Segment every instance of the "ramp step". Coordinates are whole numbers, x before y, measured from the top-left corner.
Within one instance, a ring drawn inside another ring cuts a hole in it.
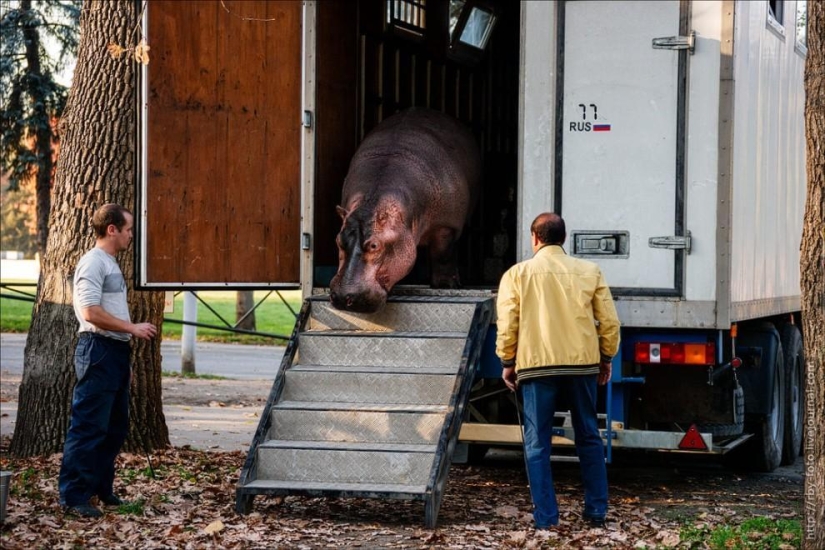
[[[382,403],[401,404],[448,404],[455,384],[455,376],[449,375],[414,374],[342,372],[308,372],[291,369],[286,372],[286,381],[281,399],[286,401],[336,403],[378,404]]]
[[[476,303],[462,303],[424,302],[420,301],[400,302],[390,300],[381,311],[371,314],[348,312],[335,309],[328,300],[313,300],[310,320],[307,327],[311,330],[331,330],[404,331],[409,330],[443,332],[453,331],[468,333]]]
[[[410,444],[398,444],[365,442],[323,441],[270,440],[260,445],[259,448],[300,449],[335,450],[356,451],[400,452],[407,453],[426,453],[433,454],[436,450],[436,445]]]
[[[321,337],[339,337],[350,338],[354,337],[365,338],[423,338],[466,339],[466,333],[451,331],[444,331],[440,332],[432,331],[375,331],[353,330],[308,330],[301,333],[301,335],[305,335]]]
[[[445,413],[448,409],[448,405],[416,404],[396,404],[376,403],[372,404],[352,403],[322,403],[307,401],[291,401],[283,400],[275,404],[273,408],[280,409],[313,410],[316,411],[358,411],[381,412],[406,413]]]
[[[426,494],[426,485],[386,484],[351,483],[303,482],[266,480],[256,480],[244,485],[244,490],[253,493],[257,492],[273,494],[295,492],[305,492],[310,494],[339,493],[341,497],[349,495],[356,496],[374,495],[391,496],[395,494],[422,495]]]
[[[299,335],[298,360],[300,364],[402,367],[451,367],[455,373],[461,363],[466,336],[441,338],[431,337],[375,337],[356,335],[334,337],[320,333],[303,332]]]
[[[445,411],[434,413],[421,413],[366,411],[281,409],[272,411],[270,429],[268,435],[269,440],[316,441],[335,441],[410,444],[434,444],[438,442],[439,435],[446,415]]]
[[[413,485],[427,484],[432,469],[435,453],[411,453],[384,451],[360,451],[275,448],[259,447],[257,478],[288,481],[340,483],[367,483]]]
[[[374,366],[320,365],[311,365],[295,364],[291,368],[285,372],[315,372],[338,373],[359,373],[388,374],[403,374],[422,375],[431,374],[435,375],[444,374],[454,375],[456,370],[453,366],[447,367],[428,367],[424,366],[398,367]]]

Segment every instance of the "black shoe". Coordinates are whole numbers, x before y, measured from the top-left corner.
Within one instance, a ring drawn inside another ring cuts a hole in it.
[[[604,517],[583,516],[583,519],[592,527],[597,528],[601,528],[605,527],[606,522]]]
[[[89,504],[80,504],[82,505],[71,506],[66,508],[66,513],[80,516],[90,518],[98,518],[103,516],[102,512],[95,507]]]
[[[122,500],[114,494],[109,495],[104,497],[99,497],[100,502],[104,505],[109,506],[120,506],[128,503]]]

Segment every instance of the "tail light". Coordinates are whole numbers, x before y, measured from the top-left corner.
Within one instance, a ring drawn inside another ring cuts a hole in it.
[[[674,364],[697,365],[712,365],[716,363],[715,344],[706,342],[700,343],[662,343],[636,342],[634,358],[636,363],[649,364]]]

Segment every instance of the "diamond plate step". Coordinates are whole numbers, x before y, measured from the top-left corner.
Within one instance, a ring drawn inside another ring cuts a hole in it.
[[[393,404],[448,404],[455,385],[454,375],[375,373],[328,371],[306,371],[290,369],[285,373],[285,384],[281,399],[295,401],[310,401],[328,403],[347,403],[374,404],[378,403]]]
[[[429,331],[440,332],[457,331],[466,333],[470,326],[475,307],[475,303],[407,302],[397,302],[389,301],[381,311],[371,314],[349,312],[335,309],[329,301],[318,300],[312,302],[312,310],[308,325],[308,330],[356,330],[379,331]]]
[[[425,485],[429,478],[435,456],[434,452],[405,452],[365,450],[341,450],[278,448],[268,447],[264,444],[258,447],[258,479],[289,481],[333,483],[389,484],[412,485]]]
[[[300,364],[352,366],[417,367],[452,367],[452,372],[458,372],[467,335],[456,337],[426,337],[406,336],[397,334],[392,337],[366,336],[357,332],[347,336],[330,336],[322,332],[304,332],[299,335],[298,360]]]
[[[286,441],[318,441],[361,442],[407,444],[436,444],[446,415],[446,409],[439,412],[398,412],[376,411],[283,409],[272,410],[268,439]]]
[[[243,487],[253,493],[257,492],[269,494],[278,494],[281,490],[285,495],[297,492],[322,495],[335,492],[341,496],[351,495],[356,496],[392,496],[396,498],[402,495],[410,495],[409,500],[413,499],[415,495],[424,495],[427,491],[426,485],[375,484],[357,483],[297,482],[292,481],[256,480],[248,483]]]
[[[417,366],[411,367],[361,366],[321,365],[307,365],[295,364],[286,372],[322,372],[333,373],[337,372],[346,373],[403,374],[447,374],[454,375],[456,369],[452,366],[446,367],[421,367]]]
[[[280,441],[269,441],[260,445],[259,448],[274,449],[297,449],[320,450],[361,451],[423,453],[434,453],[436,450],[436,445],[432,444],[397,444],[366,442],[313,441],[303,441],[301,440],[289,441],[278,440]]]

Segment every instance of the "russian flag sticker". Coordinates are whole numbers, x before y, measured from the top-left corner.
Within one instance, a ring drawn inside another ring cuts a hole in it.
[[[611,131],[611,125],[609,124],[594,124],[593,127],[593,131],[596,132],[607,132]]]

